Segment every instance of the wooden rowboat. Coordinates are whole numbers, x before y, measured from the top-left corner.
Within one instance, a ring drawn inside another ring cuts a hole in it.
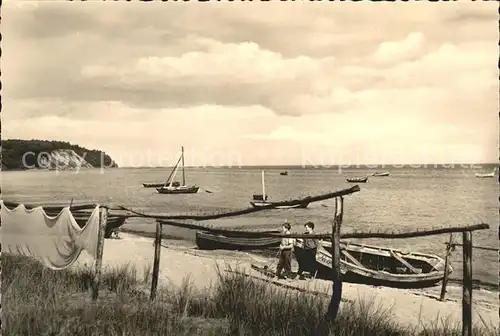
[[[396,287],[416,288],[431,287],[443,279],[445,261],[441,258],[435,255],[414,252],[410,253],[405,253],[399,250],[388,248],[345,242],[341,241],[341,272],[346,281],[353,282]],[[331,251],[332,251],[331,242],[326,241],[322,241],[321,247],[317,249],[316,258],[318,266],[318,273],[330,275],[332,262]],[[450,274],[454,269],[449,265]]]
[[[352,183],[366,183],[368,179],[368,177],[353,177],[351,178],[346,178],[347,182]]]
[[[267,237],[259,238],[244,238],[244,231],[240,232],[233,232],[229,235],[214,234],[206,231],[196,231],[196,243],[199,249],[208,250],[222,249],[223,250],[260,250],[279,247],[282,238]],[[266,233],[278,233],[281,231],[275,230],[270,231],[263,231]]]

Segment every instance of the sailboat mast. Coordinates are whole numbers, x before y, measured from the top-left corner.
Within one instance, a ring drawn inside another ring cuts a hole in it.
[[[182,185],[185,186],[186,184],[185,174],[185,170],[184,163],[185,165],[184,158],[184,148],[185,147],[181,146],[182,156],[181,155],[182,159],[182,175],[183,173],[182,177],[183,175]]]
[[[263,201],[267,200],[266,199],[265,183],[264,172],[264,170],[262,170],[262,187],[263,197]]]

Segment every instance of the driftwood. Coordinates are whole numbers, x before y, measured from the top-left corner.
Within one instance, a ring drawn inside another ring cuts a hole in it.
[[[483,223],[466,226],[447,227],[428,229],[430,230],[423,230],[404,232],[397,231],[387,232],[361,232],[341,233],[339,237],[343,239],[354,238],[376,238],[399,239],[418,237],[429,236],[447,233],[471,232],[472,231],[488,229],[490,225]],[[312,234],[302,234],[294,233],[288,234],[238,230],[232,229],[226,229],[214,228],[209,226],[189,223],[184,223],[165,220],[159,220],[157,221],[163,225],[168,225],[182,228],[205,231],[217,234],[237,234],[242,237],[253,238],[273,237],[280,238],[286,238],[319,239],[330,240],[332,236],[332,233]]]
[[[121,206],[113,208],[114,207],[108,207],[109,210],[121,210],[130,212],[133,215],[126,215],[130,218],[135,217],[151,218],[161,220],[177,219],[178,220],[198,220],[196,221],[210,220],[243,215],[265,210],[274,209],[281,206],[291,206],[300,204],[306,201],[311,203],[348,195],[360,191],[360,187],[357,185],[347,189],[315,196],[308,196],[304,198],[292,200],[275,202],[269,205],[256,208],[249,208],[225,212],[221,212],[212,214],[205,214],[191,215],[187,214],[171,215],[150,215],[135,211],[125,207]]]

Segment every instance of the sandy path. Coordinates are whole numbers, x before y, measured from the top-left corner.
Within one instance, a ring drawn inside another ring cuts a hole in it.
[[[374,299],[377,305],[382,305],[391,309],[393,316],[401,323],[411,325],[427,325],[438,319],[450,319],[457,323],[461,323],[461,287],[448,287],[447,300],[443,303],[434,298],[439,297],[440,287],[421,290],[408,290],[344,283],[343,290],[343,298],[353,301],[358,301],[362,299]],[[224,251],[199,251],[172,241],[164,241],[161,253],[159,285],[164,286],[180,286],[188,275],[191,283],[199,290],[206,290],[217,280],[216,265],[220,266],[223,271],[228,265],[254,277],[265,278],[262,274],[249,268],[252,263],[265,264],[267,259],[242,252]],[[106,240],[103,259],[103,267],[110,267],[122,266],[128,263],[138,269],[140,277],[144,274],[142,270],[152,266],[154,250],[152,239],[126,234],[122,234],[123,239],[115,240]],[[488,323],[499,325],[499,308],[498,293],[481,290],[474,290],[473,295],[473,322],[482,325],[481,318]],[[286,284],[300,288],[322,292],[327,294],[331,292],[331,282],[317,279],[309,281],[289,280]],[[87,255],[82,255],[76,266],[92,262]]]

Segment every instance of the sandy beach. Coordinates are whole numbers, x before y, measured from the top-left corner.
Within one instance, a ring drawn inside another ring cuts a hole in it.
[[[235,270],[248,275],[255,279],[269,282],[269,278],[252,269],[251,264],[268,265],[272,260],[245,252],[225,251],[205,251],[197,250],[195,246],[172,240],[163,240],[161,254],[159,281],[159,286],[181,286],[187,277],[194,288],[201,291],[208,291],[213,283],[217,281],[216,265],[223,271]],[[439,302],[440,285],[432,288],[413,290],[399,289],[344,283],[343,288],[343,299],[349,301],[374,300],[376,306],[382,306],[389,309],[395,320],[402,324],[421,327],[435,323],[436,319],[449,320],[453,323],[460,323],[462,311],[461,304],[462,288],[454,286],[448,286],[445,302]],[[152,268],[154,253],[153,239],[122,233],[120,239],[106,239],[103,258],[103,268],[110,268],[123,266],[128,264],[136,268],[140,277],[144,276],[143,270]],[[480,325],[484,323],[491,325],[499,325],[499,306],[498,293],[479,289],[473,291],[473,323]],[[331,293],[331,282],[319,279],[313,280],[287,280],[282,282],[289,287],[326,294]],[[74,267],[79,267],[83,265],[89,265],[93,262],[85,252]],[[149,291],[150,282],[145,289]],[[268,286],[275,286],[271,282]]]

